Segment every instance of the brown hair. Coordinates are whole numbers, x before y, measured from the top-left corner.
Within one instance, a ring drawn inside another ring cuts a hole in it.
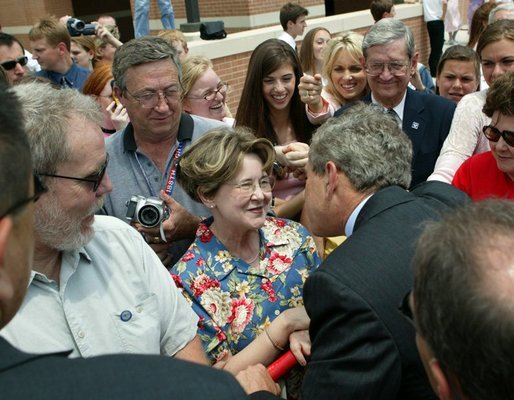
[[[112,67],[111,63],[103,62],[99,62],[95,67],[92,72],[87,79],[84,85],[82,90],[83,94],[95,96],[99,96],[102,91],[107,83],[113,79],[112,71]]]

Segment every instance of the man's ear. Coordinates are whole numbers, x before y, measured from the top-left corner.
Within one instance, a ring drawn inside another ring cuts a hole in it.
[[[0,302],[6,301],[6,302],[11,300],[14,294],[14,290],[9,272],[7,270],[7,262],[6,260],[7,244],[9,237],[12,231],[13,225],[12,219],[8,216],[0,219]]]
[[[419,53],[420,52],[416,51],[413,56],[411,60],[411,67],[413,71],[416,71],[417,67],[417,65],[419,57]]]
[[[365,58],[363,57],[365,56],[361,56],[360,58],[359,56],[359,61],[362,66],[364,67],[366,62]]]
[[[437,394],[440,400],[452,400],[451,394],[452,395],[449,383],[447,378],[441,367],[439,362],[435,357],[429,361],[429,365],[434,382],[436,388]]]
[[[61,55],[65,54],[66,52],[70,53],[72,51],[69,51],[65,43],[63,42],[59,42],[56,47]]]
[[[183,111],[188,112],[186,113],[191,113],[191,108],[189,100],[185,99],[182,102],[182,107]]]
[[[13,225],[11,217],[7,216],[0,220],[0,269],[3,269],[5,262],[5,255],[7,246],[7,242],[10,234],[12,230]]]
[[[288,21],[287,22],[287,32],[289,32],[291,28],[295,25],[295,22],[290,20]]]
[[[335,192],[337,188],[339,181],[338,171],[337,167],[334,162],[330,161],[328,161],[325,166],[326,185],[327,195],[331,197]]]

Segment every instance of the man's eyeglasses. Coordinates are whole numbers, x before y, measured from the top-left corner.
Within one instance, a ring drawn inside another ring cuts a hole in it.
[[[137,101],[138,101],[142,108],[150,109],[156,107],[159,103],[160,99],[163,99],[167,104],[171,102],[177,102],[180,98],[180,91],[178,87],[172,87],[163,91],[149,92],[145,92],[141,94],[134,94],[130,93],[126,88],[125,91]]]
[[[265,193],[270,193],[273,189],[275,181],[272,176],[266,176],[259,179],[258,183],[251,181],[244,181],[240,183],[234,184],[230,184],[239,189],[241,194],[247,196],[251,196],[256,192],[257,186],[260,187],[261,191]]]
[[[498,130],[495,126],[488,125],[483,127],[483,132],[487,139],[493,142],[498,142],[501,136],[509,146],[514,147],[514,132],[506,130],[502,131]]]
[[[407,62],[394,61],[387,63],[378,62],[374,62],[366,63],[365,70],[368,75],[374,76],[378,76],[383,72],[385,67],[387,67],[390,73],[395,76],[404,76],[407,72],[407,68],[410,64]]]
[[[28,60],[28,59],[25,55],[14,60],[7,61],[0,64],[0,66],[4,68],[7,71],[11,70],[15,68],[17,64],[21,64],[19,65],[24,66],[27,64]]]
[[[229,88],[229,84],[225,82],[220,82],[218,85],[216,90],[210,90],[201,96],[187,96],[187,98],[192,99],[199,99],[199,100],[203,99],[207,101],[211,101],[214,100],[217,94],[220,93],[224,96],[226,94]]]
[[[34,182],[34,195],[28,198],[18,202],[9,208],[3,213],[0,216],[0,220],[6,216],[14,213],[22,208],[31,202],[36,202],[43,193],[47,192],[47,187],[43,183],[38,175],[34,174],[33,176]]]
[[[84,178],[82,178],[67,176],[54,174],[50,174],[42,173],[38,175],[57,178],[67,179],[92,183],[92,188],[93,192],[96,192],[103,179],[109,160],[109,155],[107,152],[106,160],[99,171],[99,172],[88,176]]]

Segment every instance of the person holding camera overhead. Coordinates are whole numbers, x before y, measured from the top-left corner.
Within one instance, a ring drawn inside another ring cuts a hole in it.
[[[29,38],[33,53],[33,59],[37,61],[41,66],[41,70],[35,74],[41,76],[50,80],[61,87],[66,87],[81,90],[85,82],[91,71],[74,63],[72,59],[70,51],[71,47],[71,40],[68,28],[55,17],[48,17],[40,19],[29,31]]]

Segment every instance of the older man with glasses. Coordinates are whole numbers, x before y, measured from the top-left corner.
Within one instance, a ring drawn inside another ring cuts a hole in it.
[[[449,131],[455,108],[455,103],[438,96],[418,92],[408,88],[409,80],[416,71],[419,54],[415,50],[414,37],[411,30],[399,20],[392,18],[387,18],[381,20],[372,26],[364,38],[363,45],[363,53],[364,57],[361,61],[365,68],[368,78],[368,84],[372,92],[362,100],[382,105],[397,121],[412,142],[414,152],[412,162],[412,187],[426,180],[433,170],[442,145]],[[344,107],[335,113],[339,116],[348,107]]]
[[[111,160],[107,170],[113,184],[113,191],[107,195],[103,210],[105,214],[127,221],[127,202],[134,196],[152,197],[164,199],[171,210],[170,216],[160,227],[148,228],[136,225],[166,267],[171,267],[177,262],[192,242],[201,216],[209,216],[210,212],[207,208],[191,199],[175,182],[176,162],[185,149],[195,140],[209,129],[226,126],[221,122],[183,113],[181,102],[182,89],[180,64],[172,48],[164,39],[155,37],[144,37],[129,41],[116,51],[113,64],[114,92],[126,109],[130,122],[125,129],[107,139],[106,144]]]
[[[21,103],[26,120],[26,129],[33,154],[33,165],[37,176],[43,179],[48,192],[41,196],[34,208],[34,225],[35,247],[33,271],[30,278],[28,290],[20,311],[0,334],[21,350],[33,353],[71,351],[71,357],[88,357],[112,353],[160,354],[205,363],[206,359],[196,333],[198,319],[177,289],[159,259],[136,230],[115,218],[94,215],[102,207],[104,196],[113,189],[106,171],[109,160],[100,126],[101,114],[93,100],[75,90],[67,89],[58,90],[45,83],[33,82],[18,84],[13,88]]]

